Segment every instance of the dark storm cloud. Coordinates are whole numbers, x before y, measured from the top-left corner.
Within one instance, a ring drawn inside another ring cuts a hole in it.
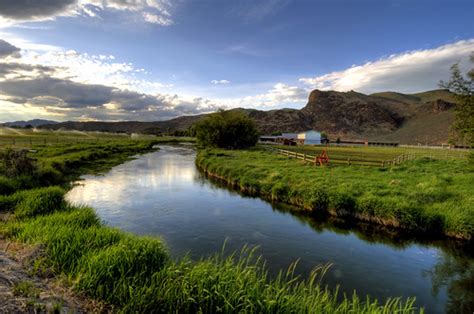
[[[11,102],[22,104],[28,104],[32,106],[45,107],[51,112],[60,112],[66,109],[71,117],[112,118],[149,120],[175,117],[181,115],[208,112],[216,108],[210,101],[200,98],[196,98],[190,101],[180,101],[177,97],[162,95],[151,95],[98,84],[86,84],[74,82],[66,79],[61,79],[44,76],[35,78],[23,79],[9,79],[0,83],[0,93]]]
[[[68,9],[77,3],[77,0],[15,0],[11,1],[3,0],[0,3],[0,15],[7,18],[18,20],[26,20],[38,18],[43,18],[53,16]]]
[[[22,99],[26,103],[32,99],[44,97],[54,97],[63,101],[62,106],[74,108],[103,106],[102,105],[109,102],[112,98],[112,92],[113,88],[101,85],[93,85],[77,83],[69,80],[58,79],[49,77],[41,77],[32,79],[20,79],[8,80],[0,83],[0,93],[9,96]]]
[[[11,44],[4,40],[0,39],[0,58],[2,58],[10,56],[16,57],[20,57],[19,51],[20,53],[20,48],[17,47]]]

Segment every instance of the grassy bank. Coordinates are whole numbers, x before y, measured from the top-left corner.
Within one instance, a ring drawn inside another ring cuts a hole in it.
[[[64,187],[54,186],[52,181],[45,180],[45,173],[54,173],[60,182],[84,172],[102,170],[134,154],[150,150],[155,141],[134,142],[123,142],[87,144],[54,145],[46,147],[37,147],[36,156],[38,167],[29,179],[35,183],[28,186],[22,178],[25,174],[14,177],[4,177],[3,181],[12,183],[9,191],[0,193],[0,211],[11,213],[8,220],[0,223],[0,234],[10,241],[19,241],[43,247],[43,254],[34,261],[37,274],[52,275],[62,279],[79,293],[111,304],[116,311],[131,312],[180,312],[188,313],[203,312],[207,313],[226,312],[298,313],[302,312],[327,313],[385,313],[390,312],[411,313],[417,310],[412,299],[407,300],[393,299],[381,302],[355,295],[339,298],[337,291],[330,291],[319,284],[319,278],[326,269],[318,267],[308,279],[294,278],[292,269],[273,279],[268,277],[262,261],[255,258],[252,250],[245,250],[236,256],[226,257],[220,252],[213,257],[194,262],[187,259],[177,262],[170,260],[166,247],[160,239],[132,235],[103,225],[92,208],[74,207],[64,201]]]
[[[257,148],[243,151],[203,150],[199,152],[196,162],[201,169],[211,175],[218,177],[243,190],[273,200],[289,203],[309,212],[326,212],[339,217],[347,217],[400,228],[416,233],[443,235],[465,239],[471,239],[474,232],[474,173],[468,169],[467,159],[439,160],[422,158],[389,168],[344,166],[328,167],[316,167]]]

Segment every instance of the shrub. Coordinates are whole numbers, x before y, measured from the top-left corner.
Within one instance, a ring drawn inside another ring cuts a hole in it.
[[[52,185],[60,184],[64,181],[64,177],[62,173],[56,169],[50,166],[46,166],[39,169],[38,174],[38,178],[42,185],[47,185],[45,186]]]
[[[22,175],[30,175],[37,171],[37,166],[35,160],[27,156],[27,150],[14,150],[10,148],[0,152],[0,171],[8,177],[14,177]]]
[[[198,143],[202,146],[218,147],[222,148],[237,149],[245,148],[253,146],[258,142],[258,133],[254,121],[242,112],[234,111],[228,111],[220,110],[220,111],[211,115],[197,123],[194,128],[195,128],[196,136]]]
[[[31,217],[44,214],[50,213],[65,208],[64,194],[64,190],[58,187],[47,187],[21,192],[24,193],[22,199],[17,204],[15,208],[15,212],[16,216],[20,218]]]

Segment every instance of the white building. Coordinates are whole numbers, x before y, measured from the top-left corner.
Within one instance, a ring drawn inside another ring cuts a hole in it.
[[[321,132],[316,131],[312,130],[307,130],[309,131],[302,132],[297,135],[298,142],[300,142],[305,145],[320,145],[321,143]]]

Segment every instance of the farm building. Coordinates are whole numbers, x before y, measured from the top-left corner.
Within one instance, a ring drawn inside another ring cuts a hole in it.
[[[309,131],[302,132],[297,135],[297,139],[299,143],[306,145],[320,145],[322,140],[321,134],[322,133],[317,131],[311,130],[307,130]]]
[[[282,135],[280,137],[290,140],[296,140],[298,138],[298,134],[296,133],[282,133]]]
[[[265,143],[269,144],[273,143],[274,144],[280,144],[292,146],[296,145],[297,141],[297,134],[295,133],[283,133],[282,135],[274,136],[267,136],[269,135],[260,136],[259,140],[261,143]]]

